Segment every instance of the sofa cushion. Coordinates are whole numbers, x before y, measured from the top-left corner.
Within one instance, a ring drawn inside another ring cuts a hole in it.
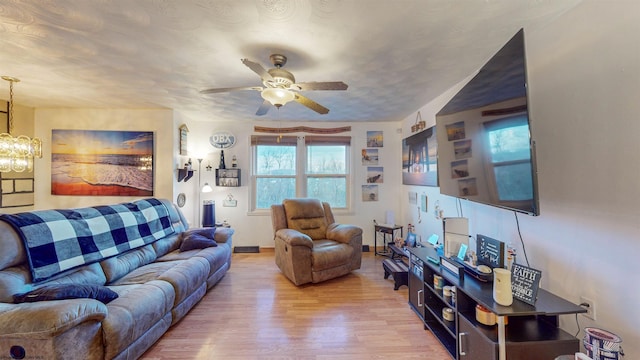
[[[231,254],[231,247],[229,243],[223,243],[216,247],[211,247],[203,249],[196,249],[182,252],[180,251],[174,251],[156,260],[163,262],[181,260],[187,260],[195,256],[205,258],[209,264],[210,271],[208,276],[212,275],[222,267],[223,267],[225,263],[230,262]]]
[[[153,243],[152,245],[155,251],[157,257],[162,256],[179,248],[181,240],[181,233],[177,233],[168,236]]]
[[[152,262],[156,259],[156,254],[152,245],[147,245],[147,246],[137,249],[132,250],[117,256],[101,261],[100,264],[106,276],[107,284],[112,283],[136,269]]]
[[[44,301],[69,299],[86,298],[96,299],[105,304],[117,298],[119,295],[107,287],[96,285],[70,284],[63,285],[46,285],[26,293],[14,295],[14,303],[18,303]]]
[[[0,244],[2,244],[2,250],[0,253],[0,269],[3,269],[20,264],[26,261],[26,255],[23,243],[20,237],[13,228],[12,226],[5,222],[0,221]]]
[[[163,280],[169,283],[173,286],[175,295],[175,304],[179,304],[200,286],[205,283],[210,269],[207,261],[202,258],[196,257],[181,261],[163,262],[161,261],[152,263],[141,267],[131,272],[112,284],[113,285],[120,285],[143,284],[153,280]]]
[[[314,272],[328,269],[349,264],[353,255],[353,249],[350,245],[329,241],[314,241],[314,248],[311,254],[312,258],[312,268]]]
[[[143,284],[139,284],[116,286],[111,286],[111,289],[118,293],[119,297],[107,305],[108,315],[102,323],[105,348],[105,358],[110,359],[115,357],[137,340],[142,337],[151,329],[159,326],[165,330],[171,325],[171,317],[167,316],[171,311],[174,301],[174,294],[173,287],[167,282],[156,280]]]
[[[284,199],[283,204],[287,220],[288,228],[300,231],[315,240],[326,238],[327,222],[323,205],[318,199]]]

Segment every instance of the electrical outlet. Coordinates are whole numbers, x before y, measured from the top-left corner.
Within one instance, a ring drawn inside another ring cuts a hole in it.
[[[592,300],[583,296],[580,297],[580,302],[581,306],[587,310],[587,312],[582,314],[583,315],[595,321],[596,319],[596,309],[595,302]]]

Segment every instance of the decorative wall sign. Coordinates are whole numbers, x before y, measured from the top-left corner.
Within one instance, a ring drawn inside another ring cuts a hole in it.
[[[423,130],[426,126],[426,122],[423,120],[422,119],[420,111],[418,111],[416,115],[416,117],[415,124],[411,126],[411,133]]]
[[[538,290],[542,272],[538,270],[517,264],[512,264],[511,274],[512,289],[513,297],[531,305],[535,305]]]
[[[210,138],[210,144],[214,147],[220,149],[225,149],[230,148],[234,146],[236,142],[236,137],[232,133],[225,131],[221,131],[213,134]]]
[[[179,146],[179,153],[181,156],[185,156],[188,154],[187,145],[187,134],[189,130],[188,129],[185,123],[179,127],[180,136],[179,141],[180,141]]]
[[[476,243],[477,247],[476,251],[478,259],[478,264],[481,264],[489,266],[493,268],[500,268],[504,267],[504,242],[482,235],[478,234]]]
[[[320,134],[334,134],[344,132],[348,132],[352,130],[350,126],[341,127],[337,128],[317,128],[304,126],[300,126],[283,128],[274,128],[268,127],[254,126],[254,131],[257,132],[277,134],[286,133],[303,132],[307,133]]]

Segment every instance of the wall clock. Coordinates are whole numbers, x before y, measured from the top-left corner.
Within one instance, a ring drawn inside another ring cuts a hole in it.
[[[180,193],[177,197],[177,205],[181,208],[185,205],[186,201],[186,195],[184,193]]]

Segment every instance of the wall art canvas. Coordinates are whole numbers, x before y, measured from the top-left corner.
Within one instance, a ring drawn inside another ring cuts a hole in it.
[[[383,183],[383,167],[368,167],[367,170],[367,183]]]
[[[362,185],[362,201],[366,202],[369,201],[378,201],[378,185]]]
[[[153,132],[131,131],[64,130],[53,129],[52,132],[51,195],[115,196],[153,196],[153,162],[154,136]]]
[[[362,165],[378,165],[379,160],[378,149],[362,149]]]
[[[462,121],[451,124],[447,125],[446,124],[446,129],[447,137],[448,141],[451,141],[465,139],[466,137],[465,125],[463,121]]]
[[[381,131],[367,131],[367,147],[383,147],[383,132]]]
[[[402,143],[402,174],[403,184],[410,185],[438,186],[437,166],[438,156],[437,144],[435,126],[434,126],[404,139]]]

